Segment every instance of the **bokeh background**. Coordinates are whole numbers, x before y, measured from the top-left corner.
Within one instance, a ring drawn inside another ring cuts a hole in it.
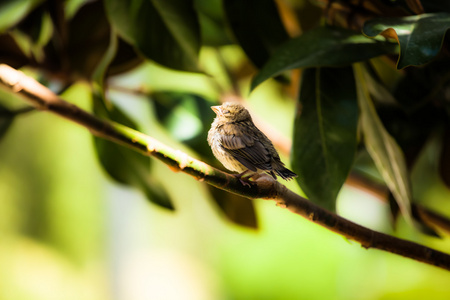
[[[221,210],[209,187],[185,174],[174,172],[159,161],[151,159],[151,174],[167,192],[176,210],[171,211],[154,204],[141,191],[115,182],[100,164],[93,136],[88,130],[51,113],[32,110],[15,116],[10,126],[5,126],[4,109],[22,109],[26,103],[0,88],[0,248],[0,300],[247,300],[298,299],[319,300],[445,300],[450,299],[450,272],[382,251],[367,249],[264,200],[254,200],[257,226],[240,226]],[[256,69],[233,39],[224,19],[221,1],[196,0],[203,42],[198,61],[204,73],[191,73],[169,70],[138,54],[122,41],[119,53],[124,55],[124,61],[117,61],[107,81],[107,98],[130,117],[141,131],[197,158],[217,165],[208,148],[201,146],[214,114],[210,110],[199,111],[198,101],[205,107],[236,97],[247,106],[255,120],[280,140],[282,160],[290,165],[289,149],[296,109],[295,98],[297,86],[284,86],[274,80],[269,80],[250,93],[249,88]],[[6,1],[0,1],[0,61],[14,65],[60,94],[62,98],[89,111],[93,111],[93,74],[108,48],[111,30],[103,9],[103,1],[67,0],[64,6],[69,35],[67,56],[58,57],[54,50],[58,50],[58,22],[51,18],[48,8],[62,8],[58,1]],[[338,196],[337,212],[348,219],[373,229],[417,242],[450,254],[450,240],[447,233],[437,230],[441,238],[426,235],[411,227],[400,217],[393,229],[388,203],[354,186],[344,185]],[[450,210],[450,191],[438,176],[436,157],[441,145],[431,138],[426,144],[412,172],[414,195],[428,208],[446,216]],[[299,19],[300,24],[286,23],[289,33],[294,36],[323,22],[323,9],[328,1],[280,0],[293,10],[279,10],[284,21]],[[404,73],[395,69],[395,60],[390,59],[391,69],[383,74],[392,87]],[[167,94],[179,92],[184,95],[180,105],[164,107]],[[450,10],[444,2],[422,0],[430,6]],[[282,183],[302,195],[296,181]],[[299,82],[300,72],[293,72],[292,82]],[[381,1],[402,5],[415,1]],[[439,91],[448,93],[447,78]],[[62,71],[65,58],[70,67]],[[351,5],[359,13],[362,7]],[[343,24],[347,18],[335,18]],[[6,16],[18,19],[12,23]],[[38,22],[41,30],[34,31]],[[432,71],[438,78],[441,73]]]
[[[267,201],[255,200],[259,229],[251,229],[231,223],[217,207],[205,185],[182,173],[175,173],[160,162],[154,161],[152,172],[156,172],[175,201],[176,211],[172,212],[148,202],[141,192],[113,182],[100,166],[93,147],[93,139],[88,130],[50,113],[35,111],[16,119],[0,144],[0,299],[10,300],[33,299],[124,299],[190,299],[194,300],[229,299],[450,299],[450,273],[428,265],[377,250],[367,250]],[[350,219],[371,228],[429,245],[447,252],[450,245],[448,237],[441,239],[424,236],[400,222],[395,233],[389,226],[389,207],[375,197],[353,187],[344,186],[338,201],[338,212]],[[144,86],[151,81],[153,89],[180,88],[211,95],[205,77],[166,70],[151,63],[146,63],[137,70],[115,78],[117,84],[131,88]],[[133,96],[111,91],[111,98],[139,120],[143,131],[172,146],[190,152],[183,144],[172,137],[155,119],[154,107],[138,95]],[[288,138],[294,118],[288,114],[274,114],[271,105],[275,105],[273,85],[267,84],[250,95],[247,102],[252,113],[267,120]],[[64,92],[62,98],[90,110],[91,97],[88,84],[81,81]],[[438,180],[427,192],[430,205],[442,202],[450,193]],[[227,50],[235,58],[242,55],[239,49],[231,47]],[[286,101],[280,110],[293,111],[293,103]],[[287,186],[301,193],[293,181]],[[207,60],[209,53],[202,53],[202,58]],[[14,99],[20,107],[20,100]]]

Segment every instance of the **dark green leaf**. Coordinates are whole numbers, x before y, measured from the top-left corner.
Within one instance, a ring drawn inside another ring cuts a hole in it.
[[[228,21],[236,39],[251,61],[259,68],[263,66],[277,47],[288,39],[289,37],[281,21],[277,7],[273,0],[224,0],[224,8]]]
[[[223,13],[222,4],[222,0],[194,0],[194,5],[198,12],[201,34],[201,40],[203,45],[210,46],[221,46],[231,44],[231,41],[226,31],[225,19]]]
[[[248,200],[248,199],[233,193],[228,192],[214,187],[210,185],[208,185],[209,190],[211,193],[215,201],[223,213],[228,219],[237,224],[243,226],[256,229],[258,226],[258,222],[253,202]]]
[[[9,30],[9,34],[17,46],[30,60],[41,63],[45,60],[44,46],[47,45],[51,38],[53,33],[53,28],[49,13],[44,6],[39,6],[32,11],[15,27]]]
[[[44,0],[4,0],[0,2],[0,33],[4,32],[9,28],[17,24],[31,11],[40,3]]]
[[[150,158],[143,156],[135,151],[131,150],[112,142],[99,138],[95,138],[95,144],[98,157],[105,171],[115,180],[120,183],[133,186],[142,190],[148,199],[152,202],[160,206],[170,209],[174,209],[169,196],[164,188],[150,173]]]
[[[106,11],[112,25],[123,39],[136,47],[145,57],[165,66],[180,70],[198,72],[199,70],[197,62],[200,45],[200,33],[197,15],[194,9],[192,0],[133,0],[129,1],[115,0],[105,0]]]
[[[399,206],[400,210],[407,220],[412,223],[410,202],[412,202],[412,193],[408,171],[404,155],[397,143],[389,134],[384,127],[377,113],[370,97],[362,66],[356,63],[354,67],[359,107],[361,116],[360,115],[361,128],[364,138],[366,148],[387,185],[394,196]]]
[[[104,8],[102,3],[98,1],[91,1],[80,8],[68,24],[68,36],[70,37],[67,42],[67,54],[71,72],[75,73],[77,77],[81,77],[87,79],[91,79],[93,75],[94,70],[98,67],[99,61],[104,60],[104,55],[111,43],[111,31],[106,17]]]
[[[335,210],[335,202],[337,195],[349,172],[354,159],[356,148],[356,138],[358,111],[353,73],[351,67],[345,68],[327,68],[307,69],[303,72],[299,102],[300,112],[295,119],[292,162],[293,169],[298,175],[297,181],[309,199],[331,210]]]
[[[344,66],[355,62],[362,61],[381,55],[391,53],[396,53],[398,49],[397,45],[386,41],[373,40],[353,31],[346,29],[334,27],[320,27],[309,31],[298,37],[290,40],[279,47],[262,69],[255,77],[252,82],[251,88],[253,89],[262,82],[281,73],[286,70],[298,68],[326,66]]]
[[[130,149],[104,139],[94,137],[94,140],[98,157],[103,167],[112,178],[120,183],[136,187],[143,191],[147,198],[156,204],[169,209],[173,209],[173,205],[167,192],[159,182],[151,175],[150,170],[151,162],[150,158]],[[114,121],[134,129],[137,129],[135,122],[113,104],[105,101],[104,92],[104,76],[117,51],[117,38],[112,31],[110,44],[102,59],[93,73],[93,78],[94,82],[93,87],[94,113],[98,116]]]
[[[109,66],[113,60],[117,52],[118,46],[118,40],[114,32],[115,31],[111,31],[110,36],[110,40],[109,45],[106,51],[102,57],[92,74],[92,79],[98,86],[101,90],[101,94],[103,94],[104,80],[107,70]]]
[[[113,179],[120,183],[136,187],[143,191],[149,200],[156,204],[169,209],[174,209],[167,191],[163,187],[150,172],[151,162],[150,158],[130,149],[112,142],[94,136],[94,140],[98,157],[103,167]],[[94,94],[94,112],[99,116],[106,117],[109,119],[132,128],[136,129],[136,124],[126,115],[116,107],[111,104],[107,110],[102,101],[103,100]]]
[[[446,12],[450,13],[450,1],[434,0],[427,0],[425,1],[421,0],[422,4],[426,13],[445,12]]]
[[[445,34],[450,25],[450,14],[446,13],[437,13],[435,14],[425,14],[400,18],[382,18],[370,20],[364,24],[363,33],[370,37],[374,37],[381,34],[387,37],[396,39],[400,46],[400,54],[396,68],[400,69],[410,65],[419,65],[427,63],[437,55],[441,48]]]

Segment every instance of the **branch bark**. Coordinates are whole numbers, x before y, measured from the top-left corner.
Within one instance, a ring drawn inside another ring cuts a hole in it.
[[[129,147],[145,155],[155,157],[169,166],[172,170],[184,172],[192,176],[198,180],[203,181],[216,187],[251,199],[262,198],[275,201],[280,206],[334,232],[359,243],[366,249],[373,248],[393,253],[445,269],[450,271],[450,255],[413,242],[401,239],[363,227],[326,210],[289,190],[283,185],[268,176],[263,175],[259,176],[252,182],[250,187],[244,186],[233,176],[212,167],[178,150],[168,147],[151,137],[119,124],[100,119],[74,105],[64,101],[44,86],[21,72],[6,65],[0,65],[0,86],[11,93],[15,93],[37,109],[51,112],[82,125],[95,135]]]

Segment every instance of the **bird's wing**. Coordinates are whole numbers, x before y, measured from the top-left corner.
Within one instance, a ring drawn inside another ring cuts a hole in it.
[[[250,170],[253,171],[257,171],[257,169],[266,170],[272,170],[271,160],[271,156],[270,152],[266,148],[256,137],[248,135],[238,135],[222,135],[221,140],[223,149],[229,153],[242,164]]]

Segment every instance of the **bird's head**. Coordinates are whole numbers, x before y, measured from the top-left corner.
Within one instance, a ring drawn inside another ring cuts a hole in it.
[[[212,106],[211,108],[216,114],[219,119],[220,120],[226,122],[239,122],[249,120],[251,120],[251,117],[248,111],[245,107],[240,104],[236,103],[227,102],[219,106]]]

